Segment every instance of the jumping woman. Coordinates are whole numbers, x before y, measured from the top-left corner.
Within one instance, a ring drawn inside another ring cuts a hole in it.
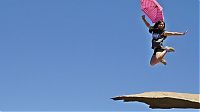
[[[169,52],[175,52],[175,49],[172,47],[165,46],[164,48],[163,43],[163,41],[169,36],[174,36],[185,35],[187,32],[188,31],[184,32],[173,32],[165,31],[165,22],[163,21],[158,21],[152,26],[146,21],[145,16],[144,14],[142,17],[142,19],[143,21],[148,28],[149,29],[149,33],[153,34],[152,35],[152,48],[154,51],[150,61],[150,65],[153,66],[159,63],[161,63],[165,65],[167,64],[166,59],[165,61],[164,56]]]

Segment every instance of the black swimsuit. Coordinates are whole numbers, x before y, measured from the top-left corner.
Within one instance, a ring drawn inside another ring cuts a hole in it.
[[[156,52],[161,52],[165,50],[163,44],[163,42],[166,38],[167,37],[162,35],[163,32],[153,32],[152,35],[152,49],[154,49],[154,51],[153,55],[156,55]]]

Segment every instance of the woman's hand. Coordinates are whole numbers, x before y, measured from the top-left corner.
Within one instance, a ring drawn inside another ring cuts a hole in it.
[[[144,20],[145,19],[145,15],[142,15],[142,19]]]
[[[183,31],[183,35],[187,34],[188,32],[188,31],[187,29],[184,33]]]

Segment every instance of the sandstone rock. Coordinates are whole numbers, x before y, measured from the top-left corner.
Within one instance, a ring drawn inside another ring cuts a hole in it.
[[[177,108],[182,108],[186,109],[187,108],[200,109],[200,94],[194,94],[184,93],[166,92],[147,92],[140,94],[136,94],[128,95],[118,96],[111,99],[116,100],[123,100],[125,102],[131,102],[136,101],[145,103],[149,105],[149,108],[153,108],[151,109],[158,108],[164,109]]]

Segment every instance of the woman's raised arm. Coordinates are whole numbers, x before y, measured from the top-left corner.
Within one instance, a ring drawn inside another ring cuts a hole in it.
[[[146,21],[145,16],[146,15],[142,15],[142,19],[145,24],[148,28],[150,28],[150,24]]]

